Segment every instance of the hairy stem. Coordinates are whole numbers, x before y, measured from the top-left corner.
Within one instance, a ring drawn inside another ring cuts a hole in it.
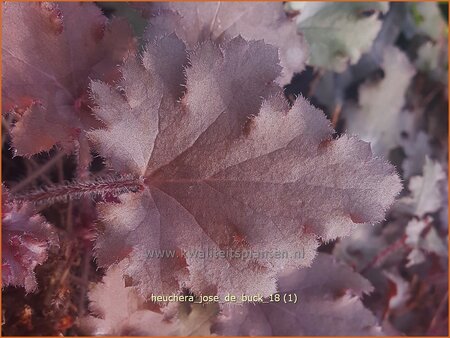
[[[74,199],[78,199],[83,197],[100,198],[114,197],[124,193],[135,192],[141,191],[144,187],[143,180],[129,175],[121,176],[117,176],[99,177],[89,181],[78,181],[56,185],[47,186],[40,189],[17,195],[14,195],[14,200],[20,202],[29,202],[37,204],[51,204],[57,202],[62,202]]]

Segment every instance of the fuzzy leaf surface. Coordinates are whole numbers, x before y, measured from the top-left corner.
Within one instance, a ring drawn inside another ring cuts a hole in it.
[[[279,291],[282,300],[285,294],[295,294],[298,298],[298,303],[247,304],[243,306],[227,306],[218,319],[216,327],[219,334],[227,335],[321,336],[342,335],[381,335],[382,332],[373,314],[365,308],[360,299],[362,295],[371,292],[373,288],[367,280],[347,266],[337,262],[331,255],[319,254],[311,267],[302,269],[281,275],[279,281]]]
[[[185,42],[190,50],[198,44],[210,39],[220,43],[240,35],[246,39],[264,39],[265,43],[271,44],[279,49],[280,64],[283,68],[279,82],[283,84],[289,83],[294,72],[303,71],[308,53],[308,46],[303,37],[297,33],[294,21],[287,16],[283,9],[283,4],[274,2],[183,2],[165,2],[148,5],[148,11],[154,15],[150,17],[146,35],[150,41],[161,35],[174,32]]]
[[[82,330],[88,334],[98,335],[174,335],[176,331],[175,326],[171,323],[164,321],[164,315],[151,310],[143,297],[138,294],[135,289],[125,286],[125,282],[120,265],[109,270],[101,282],[97,284],[90,290],[88,295],[90,302],[89,308],[92,314],[81,319],[81,324]]]
[[[24,287],[27,293],[36,291],[38,286],[34,272],[35,267],[42,264],[47,260],[48,254],[48,250],[53,246],[58,245],[58,238],[54,227],[50,224],[40,215],[36,211],[32,205],[28,204],[18,204],[7,201],[7,193],[4,192],[3,198],[2,215],[2,287],[10,286]]]
[[[2,47],[3,85],[2,90],[3,102],[2,113],[15,112],[17,116],[17,122],[12,130],[12,141],[18,155],[29,156],[43,151],[47,151],[56,144],[72,151],[74,139],[87,148],[84,130],[97,125],[92,117],[86,92],[89,78],[100,78],[106,81],[114,79],[117,74],[116,65],[120,63],[133,43],[130,29],[124,21],[116,20],[109,21],[95,4],[85,3],[16,3],[4,4],[2,25],[3,41]]]
[[[247,41],[238,37],[220,46],[207,40],[194,51],[187,52],[182,41],[173,34],[150,43],[140,59],[129,58],[122,68],[123,80],[119,85],[121,92],[100,82],[92,82],[92,93],[97,105],[93,110],[106,125],[105,129],[91,131],[90,136],[100,152],[115,170],[144,176],[146,188],[142,193],[120,196],[121,204],[104,204],[100,209],[105,228],[96,242],[98,262],[106,267],[125,259],[124,273],[132,277],[135,284],[143,293],[167,294],[186,286],[195,292],[223,294],[229,292],[267,295],[276,291],[275,276],[283,269],[310,265],[315,255],[319,237],[329,240],[352,233],[358,223],[373,223],[383,220],[384,214],[402,187],[392,165],[372,156],[369,144],[347,136],[332,140],[333,131],[323,113],[313,107],[301,96],[290,108],[275,81],[280,73],[276,49],[259,41]],[[257,256],[249,260],[216,253],[229,250],[257,252]],[[173,250],[184,254],[161,258],[148,255],[155,250]],[[284,258],[277,257],[274,252],[287,252]],[[215,251],[216,257],[204,256]]]

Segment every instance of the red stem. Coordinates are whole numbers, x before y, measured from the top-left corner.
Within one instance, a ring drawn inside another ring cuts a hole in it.
[[[57,185],[44,187],[44,188],[13,196],[14,200],[18,202],[29,202],[37,204],[46,204],[76,199],[87,196],[93,198],[97,197],[116,196],[126,193],[142,191],[144,187],[143,179],[127,175],[125,176],[109,176],[105,178],[100,177],[90,181],[78,181]]]

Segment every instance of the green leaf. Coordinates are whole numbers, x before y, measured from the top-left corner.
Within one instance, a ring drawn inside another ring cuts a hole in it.
[[[310,56],[308,62],[311,66],[321,67],[339,72],[343,72],[349,64],[355,64],[360,58],[362,54],[370,50],[373,42],[381,28],[382,23],[378,14],[387,12],[389,5],[384,2],[362,3],[341,3],[291,2],[287,4],[287,9],[299,13],[297,17],[298,32],[304,35],[310,46]]]

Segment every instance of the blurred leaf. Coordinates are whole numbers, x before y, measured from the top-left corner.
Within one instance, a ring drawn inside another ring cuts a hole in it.
[[[379,17],[379,13],[387,13],[389,6],[387,2],[348,3],[305,2],[288,2],[287,7],[288,11],[298,11],[297,22],[299,32],[304,35],[310,46],[310,56],[308,64],[340,72],[345,70],[349,64],[355,64],[360,58],[362,54],[369,51],[375,38],[380,30],[382,23]]]

